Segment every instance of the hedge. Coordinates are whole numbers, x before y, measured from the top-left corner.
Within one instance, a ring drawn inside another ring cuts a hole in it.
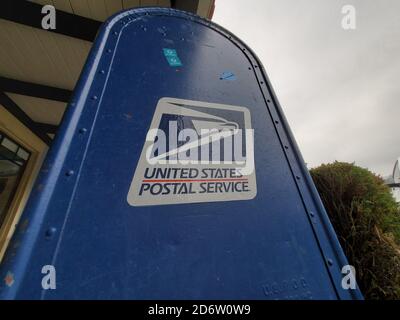
[[[366,299],[400,299],[400,210],[389,189],[384,183],[382,178],[365,169],[351,163],[339,162],[329,163],[310,170],[313,179],[344,251],[351,265],[355,266],[357,283]]]

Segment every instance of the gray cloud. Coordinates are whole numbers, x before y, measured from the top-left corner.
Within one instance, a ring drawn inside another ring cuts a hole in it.
[[[399,130],[400,114],[400,20],[397,15],[400,10],[400,2],[396,0],[351,0],[347,1],[337,0],[324,1],[316,0],[251,0],[244,2],[240,0],[217,0],[215,14],[213,20],[230,30],[248,44],[257,54],[263,63],[284,110],[306,162],[311,167],[336,160],[354,162],[384,176],[390,173],[396,159],[400,154],[400,134]],[[356,8],[357,22],[357,30],[342,30],[341,25],[342,14],[341,9],[344,4],[351,4]]]

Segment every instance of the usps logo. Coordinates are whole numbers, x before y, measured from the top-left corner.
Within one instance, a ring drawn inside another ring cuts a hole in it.
[[[130,187],[127,197],[128,203],[133,206],[144,206],[221,201],[249,200],[254,198],[257,193],[254,157],[254,132],[251,125],[251,117],[250,112],[246,107],[170,98],[161,98],[158,102]]]

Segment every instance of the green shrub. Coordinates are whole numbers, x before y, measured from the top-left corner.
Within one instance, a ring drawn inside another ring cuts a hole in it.
[[[333,162],[310,170],[313,179],[344,251],[351,265],[355,266],[357,282],[366,299],[400,299],[400,213],[398,205],[392,196],[389,189],[380,177],[367,170],[349,163]]]

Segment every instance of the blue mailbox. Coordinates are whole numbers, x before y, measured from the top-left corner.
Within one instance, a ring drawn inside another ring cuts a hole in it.
[[[249,47],[222,27],[186,12],[159,8],[144,8],[125,11],[110,18],[102,27],[93,46],[57,136],[44,164],[37,182],[0,269],[1,278],[13,281],[1,281],[0,296],[4,299],[357,299],[362,297],[358,289],[348,290],[342,287],[342,267],[348,264],[261,63]]]

